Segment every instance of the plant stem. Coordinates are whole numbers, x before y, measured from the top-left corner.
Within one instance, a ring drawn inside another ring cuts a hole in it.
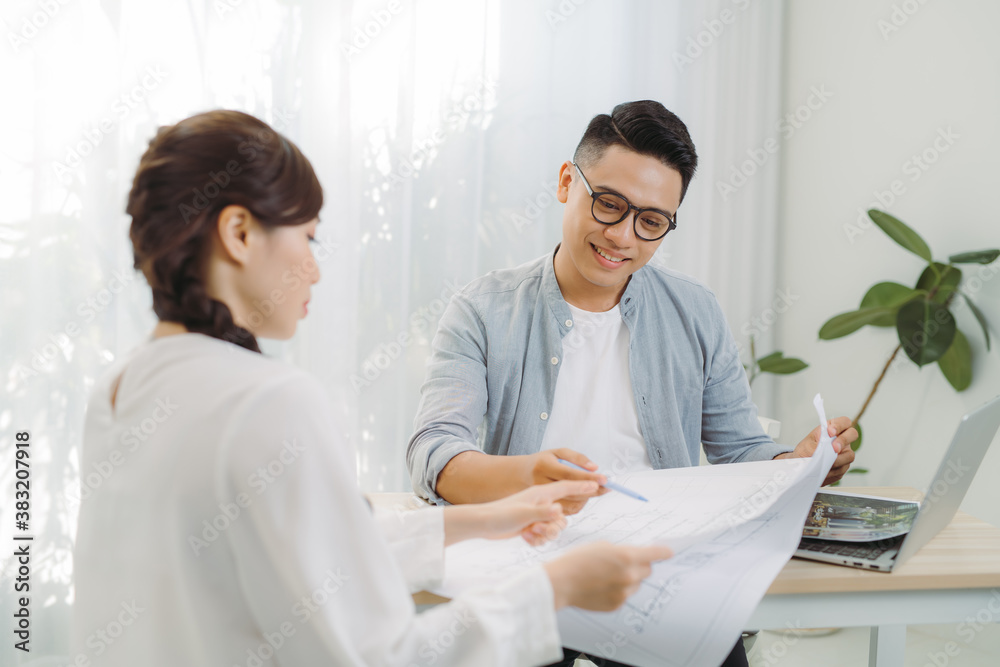
[[[874,384],[859,413],[853,420],[852,426],[856,426],[864,413],[891,365],[901,348],[901,344],[897,345],[892,354],[886,363],[881,373]]]

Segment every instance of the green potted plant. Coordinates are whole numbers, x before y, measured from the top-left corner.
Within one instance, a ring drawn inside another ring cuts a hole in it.
[[[868,289],[861,301],[858,309],[836,315],[822,325],[818,336],[824,340],[831,340],[848,335],[865,326],[895,328],[899,343],[891,354],[853,422],[859,433],[859,438],[852,446],[856,451],[861,445],[861,419],[891,365],[901,351],[919,367],[936,363],[947,380],[956,391],[962,392],[971,384],[973,367],[971,350],[967,337],[958,327],[951,309],[956,296],[961,296],[982,330],[988,351],[991,345],[987,319],[970,297],[959,289],[963,276],[958,264],[992,264],[1000,255],[1000,249],[970,251],[951,255],[946,263],[934,261],[928,245],[913,229],[883,210],[871,209],[868,214],[874,224],[899,245],[921,258],[927,263],[912,287],[892,281],[879,282]],[[851,468],[850,473],[867,472],[865,468]]]

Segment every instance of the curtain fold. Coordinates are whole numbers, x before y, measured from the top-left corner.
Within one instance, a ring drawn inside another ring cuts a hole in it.
[[[359,484],[370,492],[408,489],[403,457],[436,322],[453,290],[491,270],[515,265],[551,251],[561,236],[561,207],[553,196],[558,167],[569,158],[590,117],[626,100],[656,98],[688,123],[702,162],[679,214],[680,228],[667,239],[654,261],[704,280],[716,292],[736,334],[774,299],[777,153],[732,196],[722,198],[716,185],[770,135],[780,115],[781,3],[644,1],[504,0],[365,2],[190,0],[186,3],[83,0],[64,4],[39,27],[35,2],[6,4],[1,26],[22,40],[0,51],[0,81],[12,96],[0,113],[5,131],[0,144],[0,262],[2,394],[0,405],[0,488],[12,488],[12,432],[32,431],[33,490],[33,651],[14,664],[73,659],[66,644],[72,604],[72,549],[83,471],[77,467],[88,390],[108,365],[139,342],[155,324],[148,287],[132,266],[124,203],[138,159],[157,127],[209,108],[237,108],[259,116],[298,143],[313,163],[326,190],[316,251],[323,278],[315,287],[310,315],[289,342],[262,341],[265,351],[316,374],[334,397],[333,408],[357,454]],[[0,540],[9,545],[13,521],[9,502],[0,501]],[[689,64],[682,61],[690,40],[706,43]],[[8,591],[14,565],[4,560],[0,583]],[[0,614],[12,613],[12,599],[0,597]]]

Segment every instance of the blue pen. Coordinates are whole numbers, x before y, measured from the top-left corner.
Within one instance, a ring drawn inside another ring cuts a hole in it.
[[[613,482],[607,481],[603,486],[644,502],[648,502],[648,499],[639,494]],[[556,459],[561,463],[585,472],[592,472],[574,463],[560,458],[561,459]]]

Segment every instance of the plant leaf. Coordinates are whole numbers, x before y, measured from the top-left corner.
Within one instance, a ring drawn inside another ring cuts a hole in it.
[[[990,351],[990,339],[987,322],[984,315],[971,299],[969,296],[962,292],[960,293],[981,326],[985,339],[987,351]]]
[[[858,438],[851,445],[852,450],[856,452],[860,449],[862,442],[863,436],[863,432],[859,422],[858,424],[854,424],[854,428],[858,431]]]
[[[808,367],[807,363],[797,358],[779,358],[775,359],[760,360],[759,366],[761,371],[781,375],[796,373]]]
[[[959,268],[934,261],[933,266],[928,266],[922,273],[917,282],[916,289],[930,292],[938,284],[938,291],[933,298],[935,302],[943,304],[956,289],[962,278],[962,272]],[[941,277],[939,283],[938,273]]]
[[[914,289],[898,283],[889,281],[878,283],[872,286],[862,299],[859,310],[876,307],[882,307],[891,308],[890,312],[869,324],[880,327],[891,327],[895,325],[897,308],[922,293],[922,290]]]
[[[772,353],[758,359],[757,361],[759,366],[762,364],[775,359],[780,359],[784,353],[780,351],[777,351]]]
[[[956,329],[954,340],[946,352],[937,362],[946,378],[956,391],[962,392],[970,386],[972,378],[971,351],[968,341],[962,332]]]
[[[900,309],[897,316],[897,331],[900,343],[904,351],[913,362],[922,367],[941,358],[949,348],[955,336],[956,324],[953,316],[945,306],[925,298],[904,304]]]
[[[989,250],[973,251],[956,254],[949,257],[949,262],[954,263],[970,263],[989,264],[996,260],[1000,255],[1000,249],[991,249]]]
[[[877,308],[861,309],[840,314],[833,317],[823,324],[819,332],[819,337],[824,340],[830,340],[845,336],[868,324],[873,322],[884,316],[893,312],[893,308],[879,307]]]
[[[869,472],[869,469],[860,467],[852,468],[847,471],[848,474],[854,473],[855,474],[864,474]]]
[[[928,262],[932,261],[931,251],[926,243],[914,230],[893,216],[878,209],[870,209],[868,213],[873,222],[878,226],[891,238],[904,248],[922,258]]]

